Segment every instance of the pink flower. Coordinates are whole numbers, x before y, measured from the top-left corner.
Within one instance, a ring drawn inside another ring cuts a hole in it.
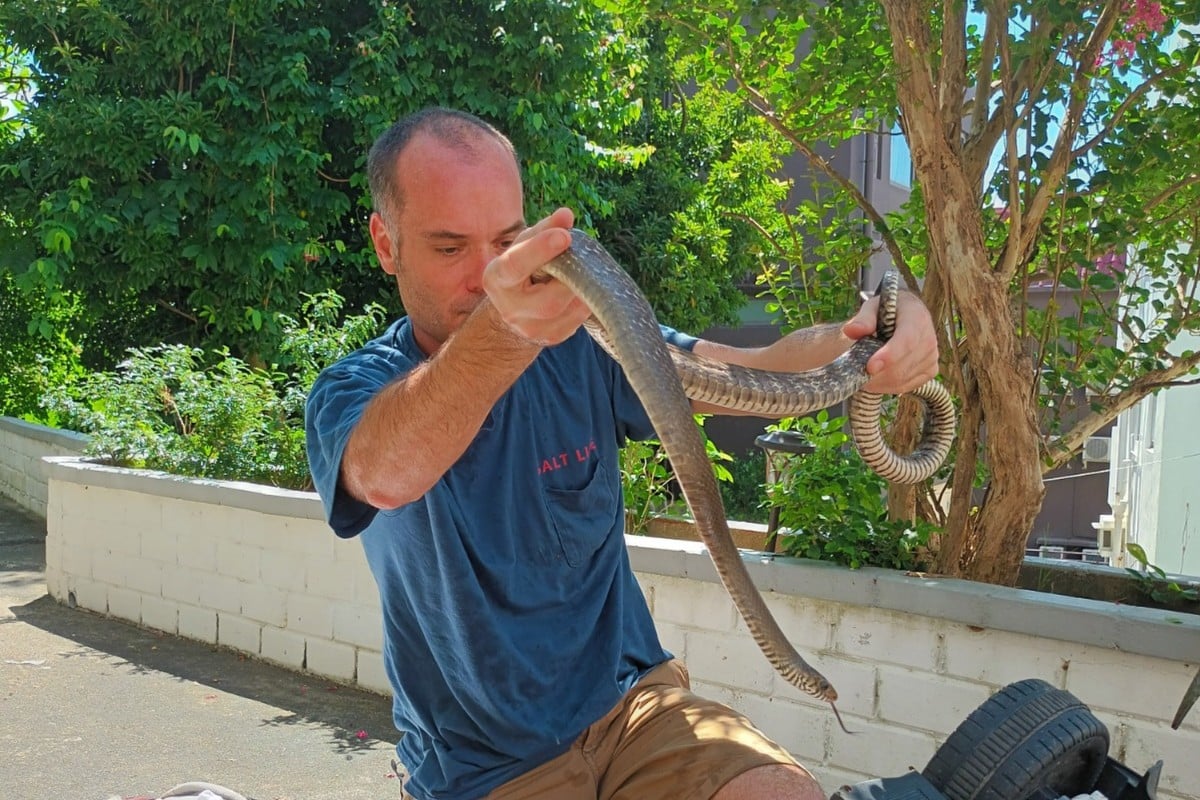
[[[1096,67],[1108,60],[1120,66],[1127,64],[1135,52],[1136,44],[1143,41],[1152,33],[1161,32],[1168,19],[1162,9],[1161,3],[1156,0],[1132,0],[1124,9],[1128,16],[1123,25],[1123,36],[1115,36],[1109,44],[1108,52],[1097,59]]]
[[[360,740],[364,740],[368,738],[368,734],[366,730],[360,730],[355,734],[356,738]]]

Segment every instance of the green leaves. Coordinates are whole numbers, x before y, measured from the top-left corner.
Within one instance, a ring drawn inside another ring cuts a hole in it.
[[[378,269],[364,228],[369,207],[362,170],[370,142],[399,116],[432,103],[459,106],[496,122],[509,133],[524,157],[531,218],[561,204],[573,205],[585,222],[610,215],[614,205],[596,186],[606,169],[642,163],[649,151],[626,135],[642,111],[634,80],[641,72],[641,40],[629,37],[591,3],[516,2],[303,4],[294,0],[259,0],[231,5],[188,0],[164,4],[109,0],[63,6],[42,0],[12,0],[0,8],[6,39],[0,79],[25,88],[0,118],[0,223],[11,219],[11,242],[33,237],[40,250],[13,266],[23,286],[76,292],[105,329],[123,329],[127,338],[110,343],[109,351],[170,340],[223,345],[254,360],[269,359],[280,348],[281,316],[295,313],[303,295],[335,285],[357,305],[387,297],[395,291]],[[130,328],[129,305],[147,309]]]
[[[688,516],[688,507],[683,497],[677,494],[667,454],[657,440],[625,442],[620,452],[620,464],[623,498],[630,533],[644,533],[651,519],[660,515]],[[705,444],[710,463],[718,481],[728,483],[734,479],[725,463],[734,460],[705,437]],[[695,415],[696,423],[703,433],[704,415]]]
[[[59,424],[91,435],[89,451],[122,465],[161,470],[189,476],[251,481],[300,489],[309,488],[310,481],[304,446],[303,409],[306,392],[319,370],[366,341],[382,325],[382,308],[373,306],[339,323],[342,298],[330,292],[304,298],[301,319],[284,318],[285,357],[275,370],[257,369],[224,350],[209,352],[179,344],[129,349],[127,356],[113,371],[92,373],[47,386],[46,410]],[[247,308],[248,322],[261,325],[264,317]]]
[[[777,481],[767,487],[768,504],[778,509],[782,545],[787,554],[811,559],[832,561],[854,568],[869,565],[911,570],[923,568],[929,553],[925,550],[934,527],[925,522],[888,520],[885,482],[864,466],[856,451],[848,446],[849,438],[843,429],[845,417],[831,418],[826,410],[815,416],[783,421],[773,429],[798,431],[813,448],[809,454],[774,457],[786,462],[779,471]]]
[[[1155,602],[1171,607],[1176,607],[1188,602],[1200,601],[1200,588],[1194,582],[1186,585],[1172,578],[1160,567],[1151,563],[1143,547],[1136,542],[1126,542],[1126,549],[1138,564],[1138,568],[1126,568],[1126,571],[1135,582],[1140,592]]]
[[[167,126],[163,131],[163,137],[172,149],[186,149],[193,155],[198,154],[201,144],[201,138],[199,134],[195,133],[188,133],[177,127],[173,126]]]

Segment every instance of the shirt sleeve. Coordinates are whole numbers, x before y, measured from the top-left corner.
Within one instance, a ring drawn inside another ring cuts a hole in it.
[[[351,496],[340,483],[340,470],[345,448],[352,432],[372,398],[386,385],[411,369],[412,365],[366,350],[356,352],[324,370],[313,384],[306,403],[305,422],[307,455],[315,489],[322,500],[327,521],[337,535],[344,538],[354,537],[368,526],[377,512],[376,508]]]
[[[663,334],[664,339],[667,343],[688,351],[692,351],[698,341],[698,337],[683,333],[664,325],[660,324],[659,326]]]
[[[640,399],[636,394],[620,366],[597,345],[596,349],[610,362],[613,372],[612,385],[614,414],[619,423],[618,432],[619,439],[640,440],[655,438],[656,433]],[[663,337],[668,344],[690,351],[694,348],[698,338],[660,324]]]

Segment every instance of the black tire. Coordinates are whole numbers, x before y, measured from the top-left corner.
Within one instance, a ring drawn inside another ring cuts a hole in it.
[[[1040,679],[1028,679],[1009,685],[974,710],[937,751],[921,774],[949,800],[1027,800],[1038,796],[1055,797],[1090,793],[1104,766],[1109,746],[1109,731],[1080,700]]]

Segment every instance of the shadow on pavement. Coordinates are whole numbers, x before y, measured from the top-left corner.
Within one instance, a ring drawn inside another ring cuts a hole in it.
[[[277,708],[281,713],[262,719],[261,727],[306,726],[317,725],[327,730],[330,749],[351,759],[356,753],[370,751],[377,742],[394,742],[396,734],[391,717],[390,698],[337,684],[316,675],[295,672],[216,646],[144,628],[79,609],[70,609],[47,595],[11,609],[17,621],[42,630],[75,644],[76,648],[56,654],[61,659],[92,659],[109,669],[133,676],[164,675],[212,688],[214,701],[219,693],[238,695]]]

